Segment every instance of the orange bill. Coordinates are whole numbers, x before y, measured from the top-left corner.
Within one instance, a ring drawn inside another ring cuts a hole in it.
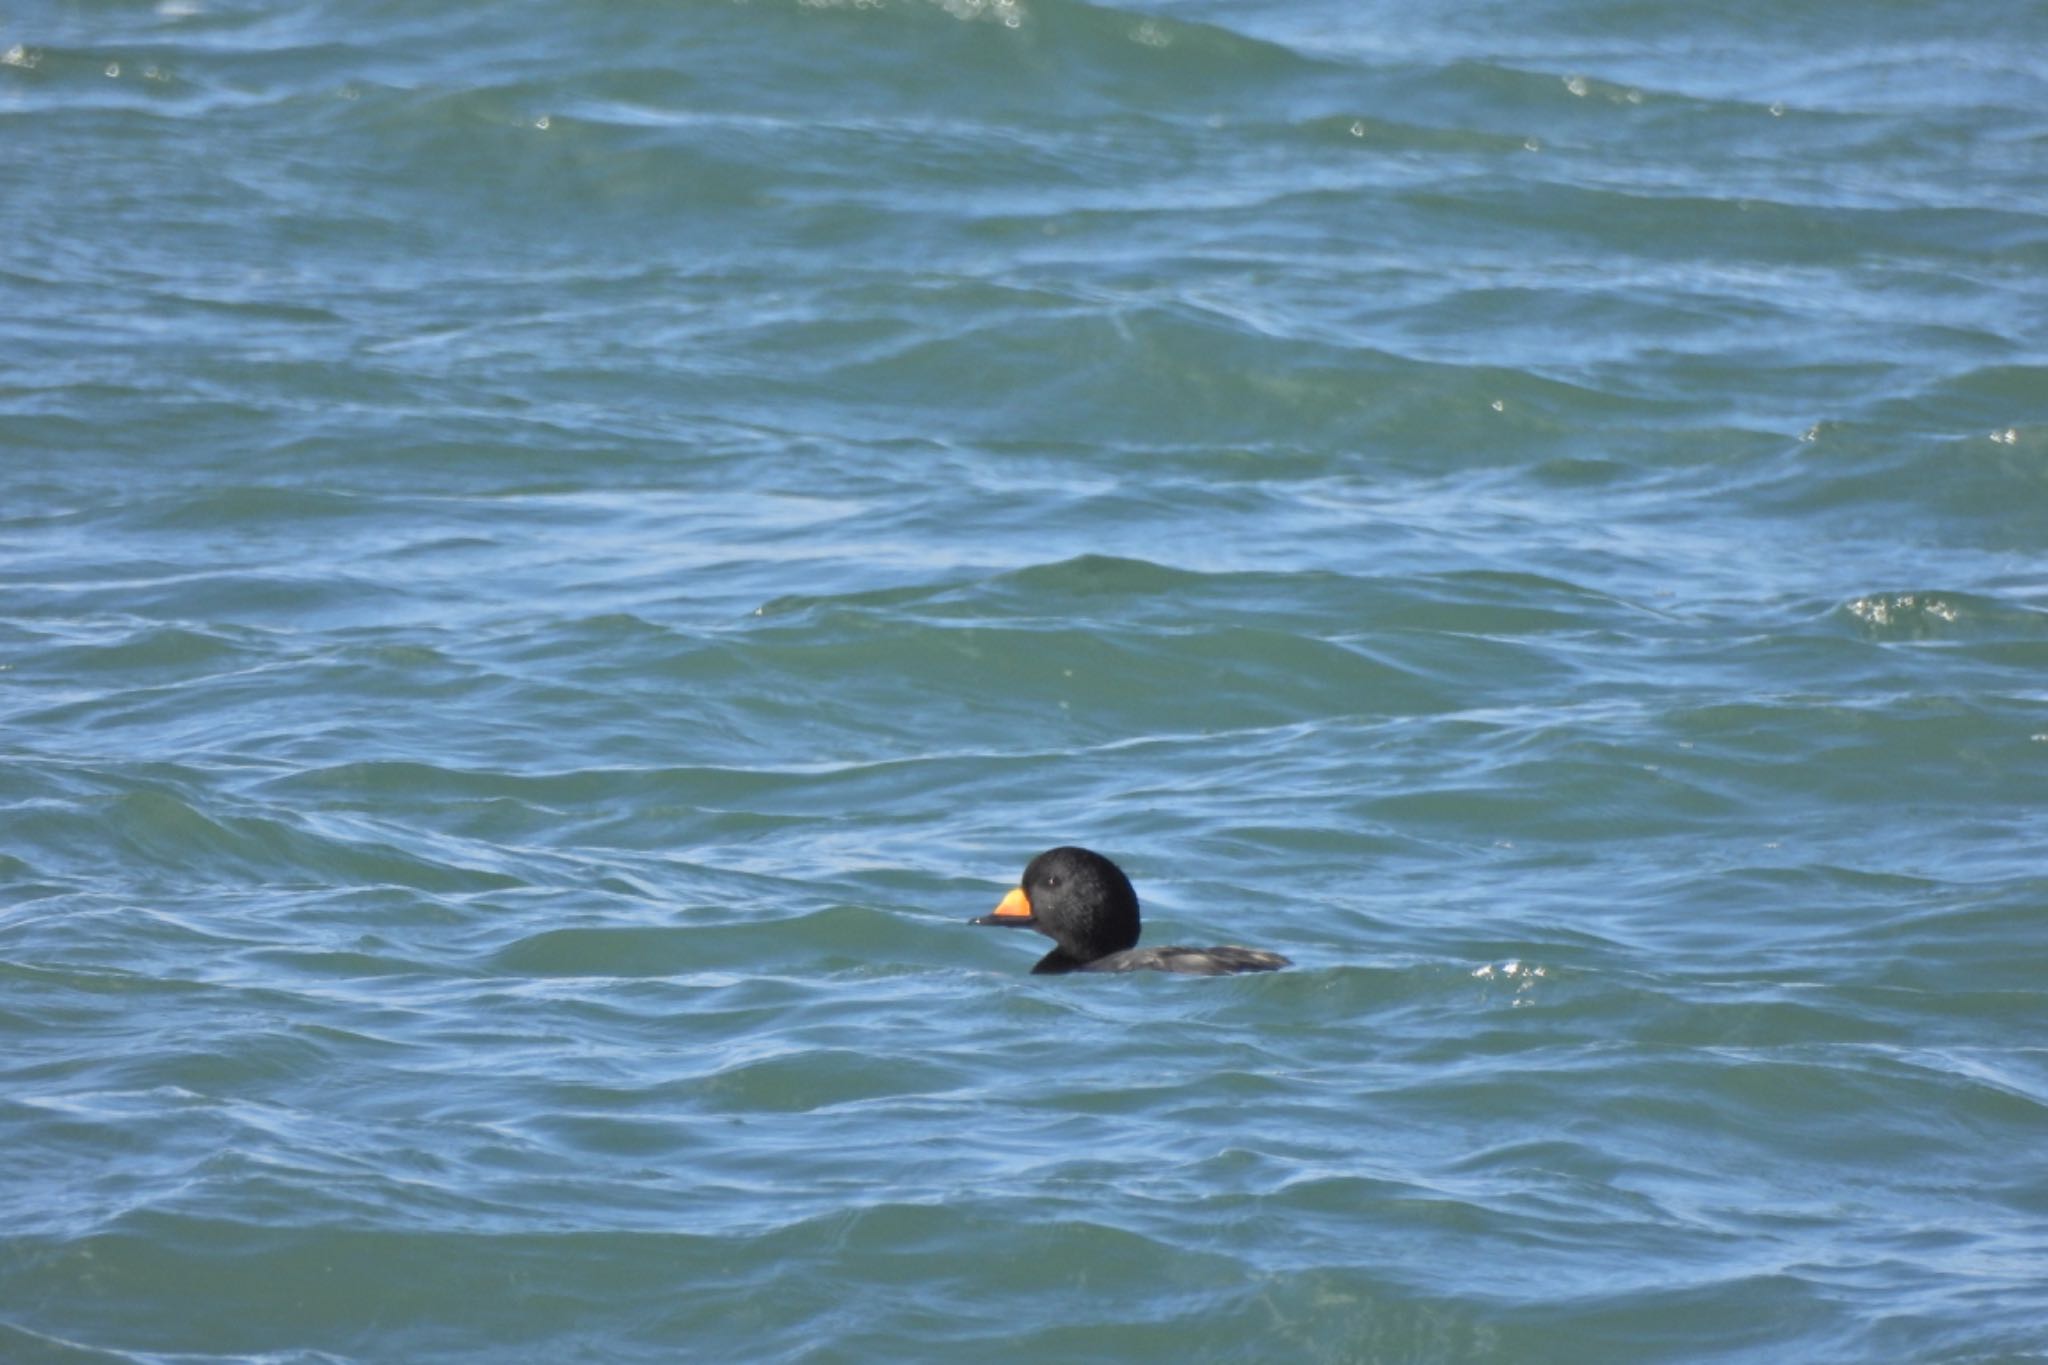
[[[1018,887],[1011,890],[991,913],[970,921],[977,924],[996,925],[1032,926],[1036,923],[1028,896],[1022,888]]]

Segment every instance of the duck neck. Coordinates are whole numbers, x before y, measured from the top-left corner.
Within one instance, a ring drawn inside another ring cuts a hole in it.
[[[1086,961],[1073,955],[1064,947],[1055,947],[1036,963],[1032,969],[1032,974],[1058,974],[1072,972],[1084,968]]]

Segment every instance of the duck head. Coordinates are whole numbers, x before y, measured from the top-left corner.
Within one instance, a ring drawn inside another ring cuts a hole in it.
[[[1058,946],[1034,968],[1035,973],[1068,970],[1136,946],[1141,931],[1137,896],[1125,874],[1110,860],[1083,847],[1061,846],[1036,855],[1026,867],[1018,887],[1009,892],[993,912],[969,921],[973,924],[1032,928],[1053,939]]]

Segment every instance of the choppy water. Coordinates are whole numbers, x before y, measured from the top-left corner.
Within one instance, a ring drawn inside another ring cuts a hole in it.
[[[880,2],[29,4],[0,16],[0,1359],[30,1362],[704,1360],[2025,1361],[2048,1352],[2048,14],[2029,2],[1845,5]],[[1156,941],[1241,941],[1291,954],[1294,971],[1223,980],[1030,978],[1026,936],[968,929],[1040,847],[1071,840],[1111,852],[1135,875]]]

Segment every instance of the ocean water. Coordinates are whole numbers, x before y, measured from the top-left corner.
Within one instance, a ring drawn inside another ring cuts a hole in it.
[[[1666,0],[1398,5],[1375,0],[639,0],[495,3],[28,0],[0,14],[0,1352],[4,1362],[999,1361],[2048,1361],[2048,13],[2034,0],[1700,6]],[[1040,848],[1096,846],[1131,871],[1155,942],[1241,942],[1290,954],[1292,970],[1230,979],[1031,977],[1041,940],[971,928]]]

